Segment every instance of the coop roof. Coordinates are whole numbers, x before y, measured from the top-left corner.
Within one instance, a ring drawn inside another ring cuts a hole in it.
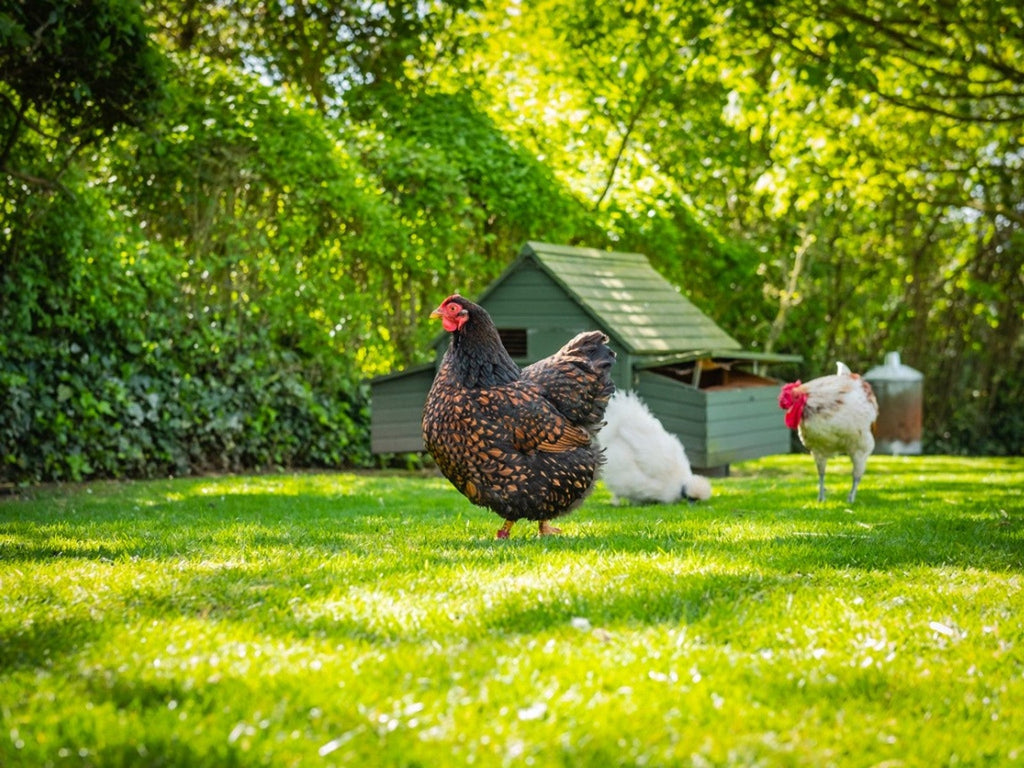
[[[698,351],[709,354],[741,350],[741,345],[687,299],[680,291],[657,272],[643,254],[528,242],[507,272],[511,272],[525,259],[532,259],[603,328],[630,352],[637,355],[660,355]],[[500,277],[484,294],[481,301],[502,281]]]

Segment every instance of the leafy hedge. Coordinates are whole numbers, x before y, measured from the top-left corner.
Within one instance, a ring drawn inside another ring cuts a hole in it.
[[[64,343],[44,360],[3,361],[0,389],[5,406],[0,411],[0,435],[5,445],[0,480],[15,482],[132,476],[138,477],[291,466],[330,467],[370,461],[365,437],[368,425],[365,391],[352,383],[336,390],[312,386],[300,371],[274,352],[259,358],[246,352],[223,362],[220,370],[194,374],[178,370],[176,366],[159,367],[144,359],[120,359],[108,354],[92,354],[75,343]]]
[[[366,203],[343,168],[323,164],[334,146],[313,121],[241,79],[233,95],[231,78],[208,78],[219,93],[200,93],[168,103],[144,137],[129,132],[108,152],[69,167],[58,184],[42,193],[9,178],[0,246],[0,484],[282,467],[360,466],[370,462],[367,394],[354,364],[329,334],[346,302],[338,291],[339,223],[336,210],[347,201]],[[43,177],[51,163],[45,138],[26,137],[11,157],[25,177]],[[290,141],[297,149],[268,161],[241,147],[277,150]],[[201,239],[187,215],[204,207],[211,212]],[[357,213],[345,212],[348,226],[362,225]],[[360,246],[350,238],[342,244],[350,256]],[[187,148],[201,140],[209,143],[200,154]],[[128,176],[128,162],[149,175]],[[240,109],[244,97],[256,107]],[[251,188],[251,201],[237,193]],[[206,101],[218,111],[197,108]],[[128,185],[109,184],[121,176]],[[206,172],[214,163],[219,177]]]
[[[328,349],[320,360],[284,347],[269,329],[253,329],[240,336],[230,327],[213,328],[193,323],[179,306],[179,286],[124,268],[112,242],[104,239],[97,215],[99,201],[90,209],[85,191],[75,201],[50,205],[26,243],[35,257],[7,270],[0,291],[0,483],[16,483],[108,477],[148,477],[211,470],[221,471],[288,466],[323,467],[369,463],[367,394],[340,359],[333,362]]]

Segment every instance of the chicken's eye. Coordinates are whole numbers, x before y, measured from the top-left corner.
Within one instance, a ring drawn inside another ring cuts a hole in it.
[[[445,305],[445,312],[450,316],[454,317],[460,314],[462,310],[461,306],[453,302]]]

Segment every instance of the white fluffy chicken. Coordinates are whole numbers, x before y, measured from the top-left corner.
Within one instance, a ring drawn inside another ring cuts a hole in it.
[[[598,440],[606,452],[602,479],[613,495],[613,504],[620,501],[672,503],[686,497],[689,501],[706,500],[711,496],[711,485],[706,478],[693,474],[683,446],[676,436],[668,432],[637,395],[631,392],[617,391],[611,398],[605,413],[605,423],[598,435]]]
[[[839,361],[836,374],[819,377],[804,383],[799,380],[783,385],[779,397],[779,406],[786,410],[785,421],[788,427],[797,430],[801,442],[812,454],[817,466],[819,481],[818,501],[825,500],[825,476],[827,460],[834,455],[842,454],[849,455],[852,461],[852,483],[847,502],[854,502],[859,483],[865,471],[867,459],[874,449],[874,427],[878,414],[878,405],[870,384]]]

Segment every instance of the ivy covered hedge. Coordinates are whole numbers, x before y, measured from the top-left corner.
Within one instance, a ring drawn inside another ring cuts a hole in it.
[[[6,266],[0,296],[0,483],[78,480],[96,477],[140,477],[279,467],[335,467],[369,463],[367,392],[346,361],[330,348],[313,355],[288,346],[289,339],[271,323],[243,327],[226,317],[197,323],[180,283],[151,274],[157,255],[151,252],[147,268],[126,270],[118,241],[102,228],[104,196],[81,188],[75,199],[50,201],[23,244],[34,256]],[[161,253],[163,272],[172,268],[177,259]]]
[[[185,83],[193,73],[206,87],[167,94],[157,117],[147,120],[146,131],[116,131],[88,162],[69,162],[58,177],[48,176],[67,142],[92,143],[94,136],[28,134],[14,143],[7,162],[19,171],[5,176],[0,264],[0,484],[286,467],[339,467],[370,463],[367,395],[358,370],[329,330],[342,324],[351,284],[337,274],[339,250],[377,249],[381,240],[346,235],[346,227],[371,227],[374,221],[373,198],[360,192],[347,161],[312,117],[270,96],[251,79],[184,67],[178,74]]]
[[[280,354],[269,354],[259,359],[244,353],[223,361],[217,370],[188,372],[173,364],[161,367],[144,358],[126,359],[90,352],[75,343],[62,343],[43,359],[3,362],[0,380],[5,406],[0,411],[0,432],[4,445],[2,480],[9,482],[33,482],[47,480],[78,480],[89,477],[140,477],[278,467],[335,467],[369,462],[366,392],[351,381],[314,386]]]

